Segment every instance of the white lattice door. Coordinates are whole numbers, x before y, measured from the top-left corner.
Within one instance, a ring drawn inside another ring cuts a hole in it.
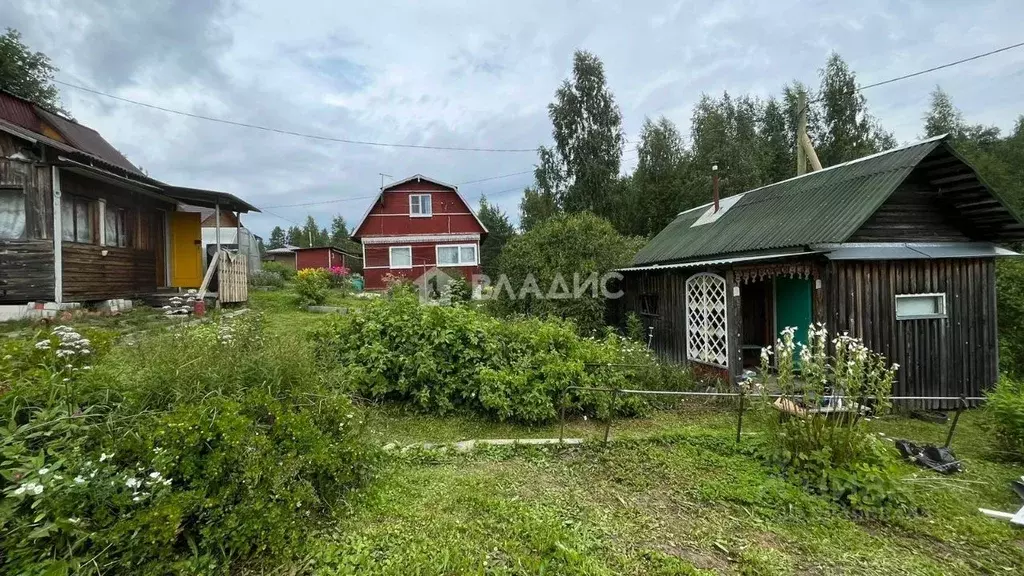
[[[725,278],[709,273],[700,273],[689,278],[686,283],[687,355],[688,359],[728,368],[727,294]]]

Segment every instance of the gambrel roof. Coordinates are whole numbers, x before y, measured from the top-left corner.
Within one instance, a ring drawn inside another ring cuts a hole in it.
[[[682,212],[635,256],[633,265],[686,262],[715,256],[847,242],[913,172],[918,171],[936,192],[936,199],[983,240],[999,243],[1024,240],[1024,224],[1000,197],[982,181],[974,169],[954,149],[947,134],[771,184],[721,200],[718,213],[708,204]]]

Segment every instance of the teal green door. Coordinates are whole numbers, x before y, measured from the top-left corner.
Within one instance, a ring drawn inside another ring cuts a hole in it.
[[[782,329],[793,326],[797,328],[794,341],[806,345],[808,341],[808,328],[812,321],[812,295],[811,280],[807,279],[783,277],[777,277],[775,283],[775,313],[777,337],[781,337]],[[797,346],[794,352],[795,359],[798,363],[800,346]]]

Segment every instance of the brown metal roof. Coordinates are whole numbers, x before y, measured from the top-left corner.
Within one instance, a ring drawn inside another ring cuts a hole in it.
[[[122,154],[93,129],[62,117],[35,105],[35,112],[46,122],[55,128],[70,144],[83,151],[98,157],[118,167],[141,175],[141,171],[136,167]]]
[[[35,132],[42,132],[42,127],[40,121],[34,112],[32,105],[28,102],[4,91],[0,91],[0,118],[14,124]]]

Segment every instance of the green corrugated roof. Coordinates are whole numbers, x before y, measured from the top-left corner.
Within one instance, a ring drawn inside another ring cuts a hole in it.
[[[746,192],[714,222],[698,226],[691,225],[710,209],[710,204],[683,212],[644,247],[633,260],[634,265],[682,261],[715,255],[840,242],[847,240],[881,205],[925,157],[943,142],[944,136],[931,139],[838,165]]]

